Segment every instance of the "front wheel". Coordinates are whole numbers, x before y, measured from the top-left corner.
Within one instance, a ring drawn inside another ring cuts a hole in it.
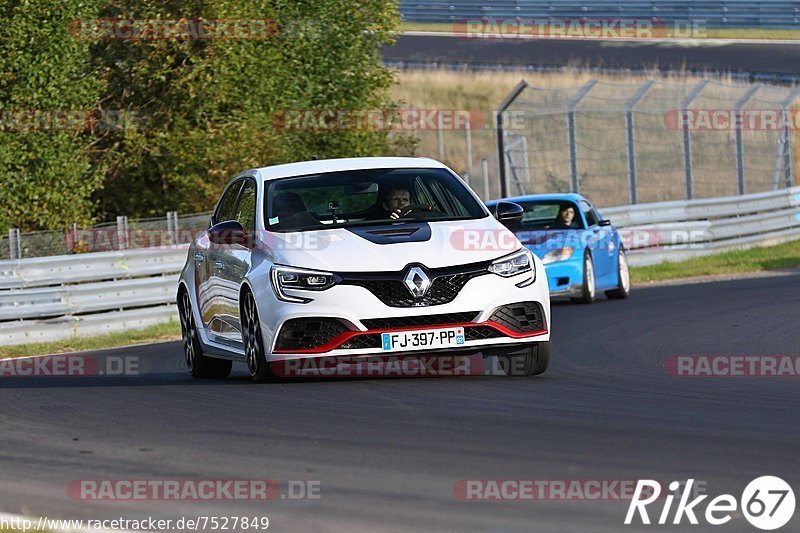
[[[582,293],[580,297],[572,298],[572,303],[578,303],[589,304],[594,302],[596,294],[596,285],[595,272],[593,266],[593,261],[590,253],[587,251],[584,256],[583,280]]]
[[[505,374],[509,376],[526,376],[539,375],[545,372],[549,366],[550,354],[551,354],[550,341],[545,341],[534,344],[526,348],[518,353],[506,355],[499,355],[498,358],[500,365]]]
[[[193,378],[225,378],[230,374],[232,367],[232,361],[228,360],[213,358],[204,355],[200,344],[195,320],[192,311],[191,302],[188,292],[182,291],[179,303],[179,312],[181,325],[184,354],[184,358],[188,371]]]
[[[618,256],[618,288],[605,291],[606,296],[611,299],[623,299],[628,297],[630,293],[630,277],[629,268],[625,252],[621,247]]]
[[[261,328],[255,301],[253,294],[249,291],[245,293],[242,311],[243,337],[247,365],[251,378],[255,381],[259,383],[274,381],[276,377],[266,359]]]

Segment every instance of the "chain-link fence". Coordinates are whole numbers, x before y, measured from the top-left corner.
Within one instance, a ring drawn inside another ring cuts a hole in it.
[[[81,253],[170,246],[191,242],[196,235],[208,227],[211,212],[200,213],[182,216],[170,211],[163,217],[129,220],[124,216],[118,217],[116,222],[104,223],[85,228],[74,225],[71,229],[64,231],[44,231],[21,233],[15,229],[9,230],[9,234],[0,238],[0,260],[40,257]]]
[[[506,166],[500,170],[502,195],[573,191],[585,194],[602,206],[722,196],[760,192],[791,186],[794,182],[793,167],[793,129],[798,126],[798,110],[793,104],[800,94],[797,88],[750,84],[732,84],[707,80],[666,82],[614,83],[592,80],[581,86],[570,88],[537,88],[521,83],[505,102],[500,132]]]

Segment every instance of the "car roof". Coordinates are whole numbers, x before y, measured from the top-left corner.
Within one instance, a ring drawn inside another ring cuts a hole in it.
[[[264,181],[268,181],[280,178],[330,172],[354,170],[389,168],[449,168],[441,162],[429,158],[417,157],[358,157],[352,158],[324,159],[284,164],[252,169],[242,175],[257,175]]]
[[[523,201],[546,200],[569,200],[575,202],[582,200],[588,201],[585,197],[577,193],[545,193],[543,194],[536,194],[508,197],[487,202],[488,203],[494,204],[500,201],[509,201],[514,202]]]

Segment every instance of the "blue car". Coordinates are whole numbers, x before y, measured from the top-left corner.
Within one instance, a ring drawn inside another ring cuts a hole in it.
[[[542,259],[545,267],[551,298],[569,297],[576,303],[593,303],[598,291],[604,291],[608,298],[626,298],[630,292],[629,270],[623,243],[618,232],[609,220],[604,220],[589,200],[577,193],[539,194],[507,198],[486,203],[493,213],[503,211],[506,225],[528,249]],[[509,203],[516,204],[523,209],[520,217],[508,217],[509,211],[514,209]]]

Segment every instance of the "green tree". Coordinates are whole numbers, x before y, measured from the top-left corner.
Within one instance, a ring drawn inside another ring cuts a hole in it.
[[[24,230],[68,227],[72,222],[87,223],[92,219],[93,207],[92,194],[101,183],[103,169],[93,163],[96,138],[90,126],[85,128],[75,118],[90,113],[102,93],[103,81],[92,71],[88,62],[88,42],[74,39],[66,30],[72,20],[95,13],[92,0],[21,0],[17,1],[1,0],[0,5],[0,181],[0,231],[5,233],[9,227],[18,227]],[[66,118],[64,111],[73,111],[72,119]]]

